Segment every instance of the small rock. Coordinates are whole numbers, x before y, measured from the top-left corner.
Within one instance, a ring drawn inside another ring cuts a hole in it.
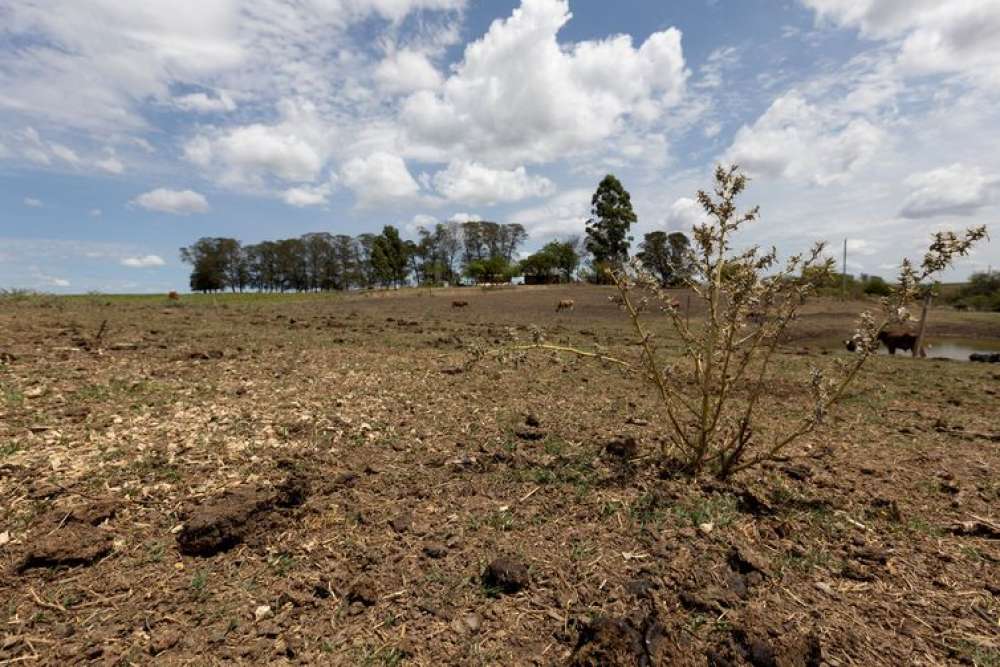
[[[265,619],[269,618],[273,616],[273,611],[269,605],[261,605],[255,608],[254,615],[255,621],[260,622]]]
[[[735,543],[732,548],[729,555],[729,561],[734,570],[744,574],[756,571],[762,575],[767,576],[771,570],[770,563],[766,558],[745,544],[741,543]]]
[[[523,564],[510,558],[499,558],[491,562],[483,572],[482,581],[487,586],[508,594],[516,593],[526,587],[530,582],[529,569]]]
[[[346,472],[337,476],[333,482],[335,486],[344,486],[351,487],[355,485],[359,478],[359,474],[352,472]]]
[[[433,542],[428,542],[424,544],[423,549],[424,554],[431,558],[439,558],[444,557],[447,553],[447,547],[441,543]]]
[[[714,528],[714,524],[710,522],[704,523],[698,525],[699,530],[706,535],[711,533]]]
[[[180,632],[174,628],[166,628],[168,629],[158,630],[153,632],[149,648],[152,655],[157,655],[166,651],[178,644],[181,638]]]
[[[401,515],[394,518],[389,522],[395,532],[400,533],[406,532],[412,524],[412,516],[407,514]]]
[[[362,580],[354,583],[349,590],[346,597],[348,604],[358,603],[364,606],[371,606],[375,604],[377,600],[377,596],[372,585],[366,581]]]
[[[482,618],[476,613],[470,613],[465,616],[463,620],[464,624],[470,631],[474,633],[480,630],[482,623]]]
[[[823,582],[816,582],[815,587],[822,592],[832,597],[836,597],[836,592],[829,583]]]
[[[44,386],[36,386],[28,389],[23,392],[23,396],[29,399],[40,398],[46,394],[47,390]]]
[[[269,620],[264,620],[257,625],[257,636],[272,638],[279,636],[281,631],[277,624]]]

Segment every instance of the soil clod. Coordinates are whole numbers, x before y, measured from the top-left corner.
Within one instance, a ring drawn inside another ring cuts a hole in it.
[[[177,538],[181,552],[187,555],[208,556],[230,548],[243,541],[257,529],[256,523],[274,509],[299,506],[308,495],[308,486],[303,478],[293,475],[275,489],[256,486],[245,486],[226,492],[196,508],[187,520]]]
[[[530,577],[528,569],[523,563],[509,558],[497,558],[488,565],[482,576],[483,584],[489,588],[508,594],[516,593],[529,585]]]
[[[609,441],[605,446],[605,450],[609,455],[620,458],[634,458],[638,452],[638,444],[635,437],[627,434],[618,436]]]
[[[15,567],[15,572],[22,573],[33,568],[88,565],[107,555],[112,549],[112,536],[107,532],[84,523],[72,522],[32,543]]]

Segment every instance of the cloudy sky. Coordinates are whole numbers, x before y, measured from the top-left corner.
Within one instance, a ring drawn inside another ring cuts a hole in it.
[[[551,238],[581,233],[593,190],[604,173],[615,172],[631,192],[640,221],[636,231],[687,229],[699,216],[691,198],[719,161],[740,163],[754,178],[746,203],[760,203],[763,220],[740,240],[777,245],[786,255],[820,239],[849,244],[850,270],[891,275],[901,255],[918,255],[932,230],[998,221],[1000,203],[1000,0],[253,0],[0,0],[0,287],[18,286],[56,292],[183,290],[188,274],[176,251],[201,236],[233,236],[249,242],[319,231],[356,234],[393,223],[411,235],[419,225],[473,216],[526,225],[534,248]],[[995,241],[958,266],[952,279],[1000,263],[1000,226],[992,225]]]

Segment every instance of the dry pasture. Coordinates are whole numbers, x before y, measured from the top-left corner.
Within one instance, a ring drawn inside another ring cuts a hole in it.
[[[801,443],[792,456],[726,483],[673,476],[653,463],[659,434],[655,398],[619,371],[580,360],[533,353],[522,364],[467,363],[470,348],[492,349],[538,325],[550,340],[636,354],[622,339],[629,328],[605,288],[533,287],[510,289],[405,290],[370,294],[32,298],[3,302],[0,316],[0,664],[211,664],[524,665],[575,664],[806,665],[1000,664],[1000,514],[1000,366],[903,358],[875,358],[827,428]],[[818,300],[809,304],[780,357],[769,422],[779,425],[802,409],[807,367],[834,359],[861,303]],[[931,314],[931,336],[1000,340],[1000,317],[938,309]],[[575,302],[573,311],[554,312],[564,298]]]

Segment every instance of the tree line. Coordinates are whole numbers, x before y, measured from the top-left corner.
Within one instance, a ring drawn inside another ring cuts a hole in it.
[[[602,180],[592,199],[592,215],[585,228],[586,236],[552,241],[536,252],[518,261],[518,252],[528,237],[523,225],[485,221],[441,223],[419,229],[416,239],[403,239],[396,227],[387,224],[379,234],[368,233],[355,236],[317,232],[294,238],[245,244],[234,238],[205,237],[180,250],[181,260],[191,265],[190,285],[191,291],[325,291],[380,287],[397,287],[408,284],[433,285],[458,285],[464,278],[476,283],[508,283],[514,275],[523,275],[531,283],[569,282],[575,279],[606,282],[607,270],[629,260],[630,228],[637,220],[628,193],[612,174]],[[680,284],[688,275],[690,241],[683,233],[655,231],[645,235],[636,256],[667,286]]]

